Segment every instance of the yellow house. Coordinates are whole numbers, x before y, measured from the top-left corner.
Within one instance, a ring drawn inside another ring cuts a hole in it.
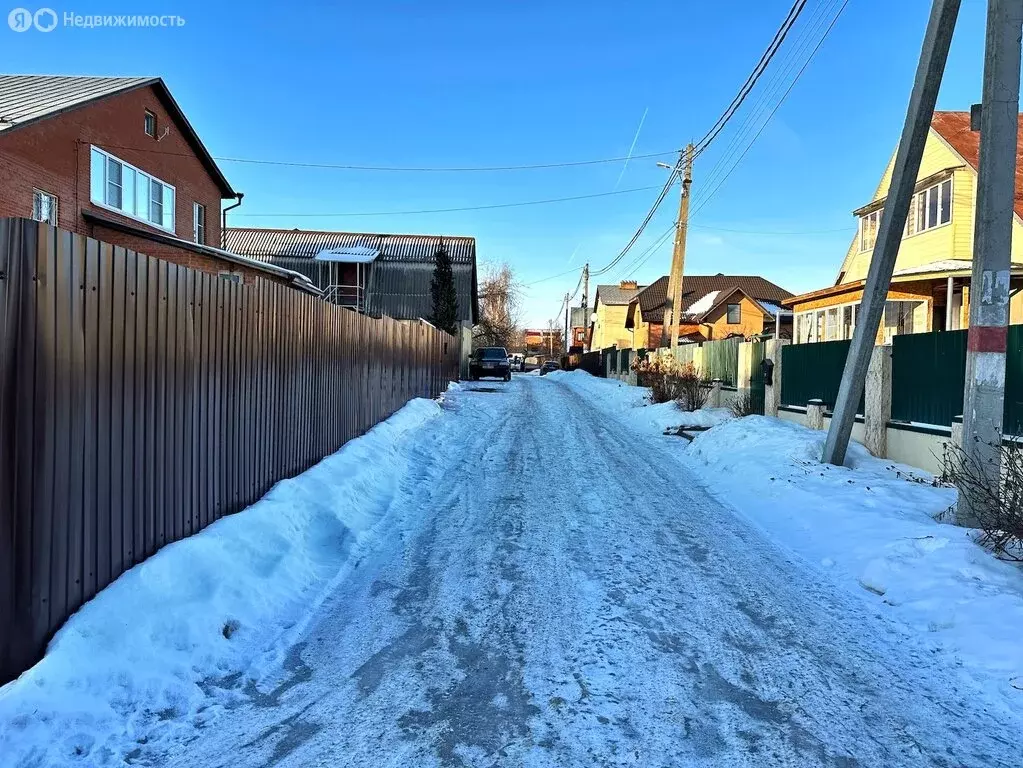
[[[924,152],[877,342],[886,344],[896,334],[967,328],[979,154],[979,133],[971,130],[969,112],[934,112]],[[859,224],[833,286],[790,298],[784,304],[794,310],[794,342],[801,343],[851,338],[893,171],[894,153],[870,202],[853,212]],[[1018,172],[1013,226],[1011,323],[1023,322],[1023,234],[1023,176]],[[1023,171],[1023,131],[1016,157]]]
[[[680,340],[691,342],[718,340],[735,336],[750,337],[773,331],[781,302],[791,297],[791,293],[761,277],[745,275],[692,275],[683,277],[679,331]],[[625,326],[633,333],[634,348],[657,348],[661,342],[668,283],[668,276],[664,276],[638,292],[629,305]],[[786,320],[784,331],[791,330]]]
[[[636,281],[622,281],[617,285],[598,285],[595,297],[590,333],[590,349],[597,350],[616,345],[620,348],[633,348],[633,334],[625,325],[630,302],[645,286],[638,285]]]

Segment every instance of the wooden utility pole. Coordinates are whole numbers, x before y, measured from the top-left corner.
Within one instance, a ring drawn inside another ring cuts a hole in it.
[[[661,346],[669,345],[673,355],[679,339],[678,327],[681,316],[681,302],[686,243],[689,214],[690,189],[692,178],[692,171],[694,152],[694,147],[690,142],[685,149],[684,156],[680,161],[684,164],[684,172],[681,189],[678,218],[676,228],[671,269],[665,307],[665,312],[662,330]]]
[[[1010,276],[1017,151],[1023,5],[1019,0],[989,0],[980,122],[979,165],[963,417],[963,449],[973,465],[984,474],[991,487],[997,487],[1000,481],[1010,290]],[[980,527],[975,501],[961,490],[955,522],[970,527]]]
[[[847,357],[824,449],[822,461],[841,466],[844,462],[859,401],[864,389],[866,376],[884,309],[905,224],[947,59],[961,0],[933,0],[932,6],[899,145],[894,163],[892,178],[885,202],[880,227],[869,265],[862,302],[857,312],[857,323]]]

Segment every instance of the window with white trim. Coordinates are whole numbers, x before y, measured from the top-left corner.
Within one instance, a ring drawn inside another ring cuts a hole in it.
[[[32,218],[33,220],[50,224],[54,226],[58,226],[58,198],[54,195],[48,193],[38,189],[33,189],[33,201]]]
[[[206,244],[206,210],[205,206],[197,202],[193,202],[193,241],[199,244]]]
[[[233,283],[242,284],[243,282],[243,276],[241,273],[226,271],[219,272],[219,277]]]
[[[175,193],[174,187],[160,180],[96,147],[91,147],[90,177],[92,202],[173,233],[174,229]]]
[[[949,223],[951,219],[952,187],[952,179],[948,179],[918,192],[913,195],[904,233],[905,238]]]
[[[157,126],[157,120],[156,115],[148,110],[145,110],[144,121],[144,130],[147,135],[154,137],[156,136]]]
[[[859,222],[860,227],[859,234],[860,246],[859,251],[865,251],[872,250],[876,242],[877,235],[880,225],[883,209],[879,209],[861,216]]]

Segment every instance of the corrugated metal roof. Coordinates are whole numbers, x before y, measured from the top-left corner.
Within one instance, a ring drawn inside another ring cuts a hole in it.
[[[365,247],[379,250],[379,257],[363,267],[367,270],[366,291],[366,312],[401,319],[428,318],[433,309],[430,289],[437,252],[442,244],[450,254],[458,304],[458,320],[474,323],[478,320],[478,306],[475,238],[462,236],[355,233],[252,228],[227,228],[225,238],[226,250],[254,259],[288,268],[308,276],[315,282],[319,263],[313,258],[325,248]]]
[[[438,249],[442,243],[451,257],[453,263],[476,263],[476,242],[474,237],[456,236],[335,232],[255,228],[227,228],[225,244],[228,250],[259,260],[270,261],[280,257],[312,258],[323,249],[360,246],[380,250],[379,260],[413,261],[433,264]]]
[[[147,77],[103,77],[24,75],[0,75],[0,131],[66,110],[115,93],[159,82],[159,78]]]

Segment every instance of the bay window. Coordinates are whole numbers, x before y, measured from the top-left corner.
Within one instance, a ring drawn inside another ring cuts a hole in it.
[[[173,233],[174,229],[175,188],[98,148],[91,147],[90,186],[92,202]]]

